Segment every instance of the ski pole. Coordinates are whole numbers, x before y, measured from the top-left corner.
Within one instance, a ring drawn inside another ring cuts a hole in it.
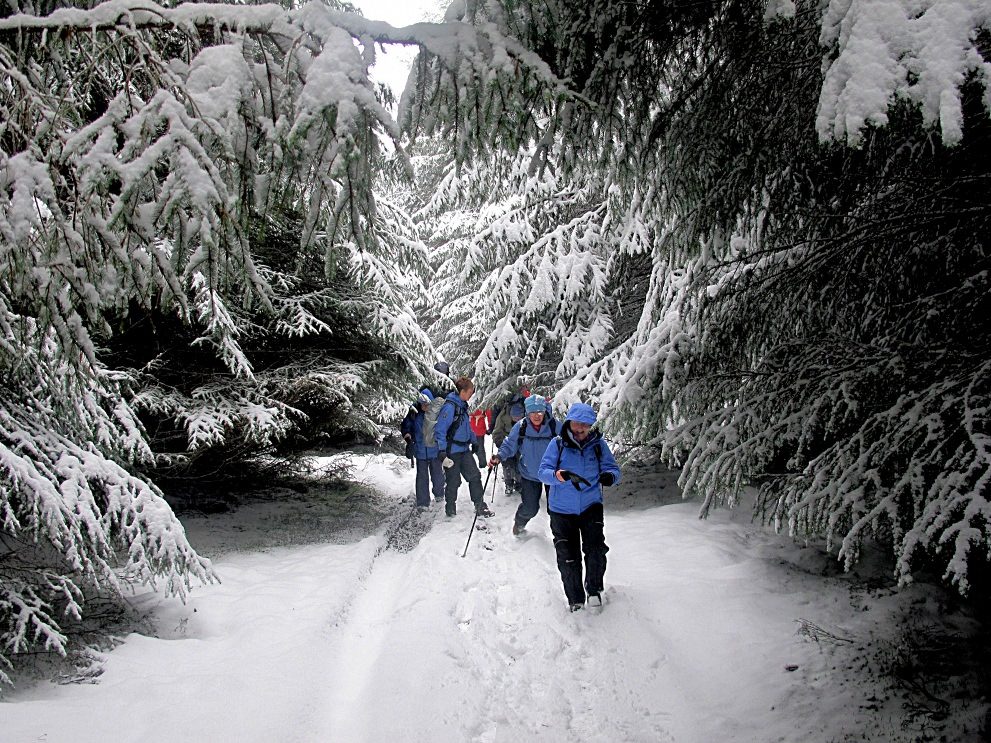
[[[475,513],[463,553],[462,558],[466,557],[467,550],[470,543],[470,540],[473,533],[478,516],[478,510],[476,507]],[[481,496],[481,502],[484,503],[484,493],[487,488],[488,483],[492,473],[492,468],[490,468],[484,484]]]
[[[496,479],[493,485],[493,490],[491,502],[494,504],[495,495],[496,495],[498,479],[497,472],[499,465],[498,461],[493,469],[496,474]]]

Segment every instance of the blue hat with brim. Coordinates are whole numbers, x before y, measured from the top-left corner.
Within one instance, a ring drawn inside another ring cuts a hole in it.
[[[526,414],[537,413],[546,413],[547,404],[545,398],[539,395],[531,395],[525,398],[524,405]]]
[[[571,405],[569,409],[565,420],[592,425],[596,424],[597,416],[595,410],[589,405],[585,403],[577,402]]]

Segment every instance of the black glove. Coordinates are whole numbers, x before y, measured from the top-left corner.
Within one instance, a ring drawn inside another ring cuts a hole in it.
[[[611,486],[615,482],[615,478],[613,474],[609,472],[601,472],[599,479],[600,484],[607,486]]]
[[[404,454],[405,458],[411,459],[415,459],[415,452],[414,445],[413,441],[407,441]]]
[[[566,470],[561,470],[562,475],[565,479],[570,480],[576,489],[580,490],[582,485],[590,488],[591,484],[589,481],[577,474]]]

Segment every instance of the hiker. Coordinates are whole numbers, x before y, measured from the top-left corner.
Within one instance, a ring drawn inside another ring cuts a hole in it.
[[[477,438],[469,425],[467,400],[474,394],[474,384],[470,378],[462,376],[455,380],[456,391],[448,394],[438,413],[433,435],[439,449],[438,456],[445,470],[445,512],[448,517],[456,516],[456,500],[462,477],[468,482],[469,494],[478,516],[488,517],[494,515],[484,503],[481,476],[476,460],[478,445]]]
[[[518,393],[514,393],[501,405],[496,407],[493,412],[494,418],[489,432],[492,436],[494,448],[498,450],[515,424],[525,416],[524,401],[530,394],[530,390],[526,385],[522,385]],[[514,492],[520,492],[521,485],[518,470],[518,457],[503,458],[502,462],[503,476],[507,493]]]
[[[489,467],[494,466],[502,461],[518,457],[521,502],[515,514],[512,533],[518,537],[525,529],[526,525],[539,511],[541,493],[549,488],[541,483],[539,475],[540,464],[551,439],[557,435],[561,425],[548,414],[546,400],[539,395],[530,395],[524,402],[526,417],[515,424],[497,452],[489,461]]]
[[[492,421],[492,410],[479,408],[472,412],[469,417],[470,427],[475,434],[478,442],[478,448],[477,453],[479,468],[484,468],[486,464],[485,438]]]
[[[424,431],[425,415],[434,397],[429,389],[424,388],[419,392],[417,403],[411,406],[399,429],[406,441],[406,456],[415,462],[416,471],[415,490],[416,507],[422,509],[427,508],[430,504],[430,484],[435,498],[439,502],[444,496],[444,474],[441,462],[437,457],[438,451],[437,446],[428,446],[425,440]]]
[[[560,434],[549,443],[539,467],[539,480],[550,486],[548,508],[558,565],[570,610],[575,612],[584,606],[587,594],[590,601],[600,605],[608,549],[604,537],[602,486],[617,484],[620,479],[620,470],[607,444],[598,431],[591,429],[596,421],[596,413],[590,405],[578,402],[571,405]],[[585,578],[583,584],[581,556],[584,551]]]

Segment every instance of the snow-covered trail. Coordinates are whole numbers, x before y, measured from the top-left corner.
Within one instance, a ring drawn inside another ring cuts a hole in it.
[[[432,528],[410,553],[387,550],[382,534],[347,545],[317,545],[224,555],[215,562],[224,584],[197,588],[186,606],[144,596],[154,614],[158,637],[133,635],[105,657],[98,684],[44,685],[16,692],[0,709],[3,743],[115,741],[328,741],[346,743],[393,741],[659,741],[692,742],[805,740],[815,727],[814,692],[805,685],[823,661],[819,651],[796,635],[795,619],[848,601],[844,588],[822,593],[822,580],[780,565],[773,552],[786,542],[728,519],[699,522],[692,504],[606,510],[606,536],[610,547],[605,608],[600,611],[567,612],[545,513],[538,515],[523,539],[509,533],[515,503],[497,497],[487,531],[475,532],[466,558],[460,558],[472,517],[464,495],[459,516],[450,520],[434,513]],[[366,468],[369,480],[398,499],[408,496],[411,477],[373,457]],[[626,489],[669,487],[671,483],[651,479],[629,482]],[[614,502],[623,501],[623,490],[613,489]]]
[[[770,740],[763,715],[753,715],[755,702],[773,708],[793,686],[783,667],[805,659],[806,650],[795,636],[796,602],[780,594],[758,562],[743,559],[732,547],[737,535],[723,533],[730,545],[713,542],[689,505],[607,515],[607,538],[612,544],[604,609],[567,613],[545,514],[533,520],[528,537],[517,539],[508,530],[515,504],[503,501],[488,530],[474,534],[466,559],[460,559],[470,518],[447,521],[442,516],[412,554],[383,553],[354,604],[339,638],[333,680],[310,728],[320,740],[365,741],[509,741],[530,740],[647,741]]]

